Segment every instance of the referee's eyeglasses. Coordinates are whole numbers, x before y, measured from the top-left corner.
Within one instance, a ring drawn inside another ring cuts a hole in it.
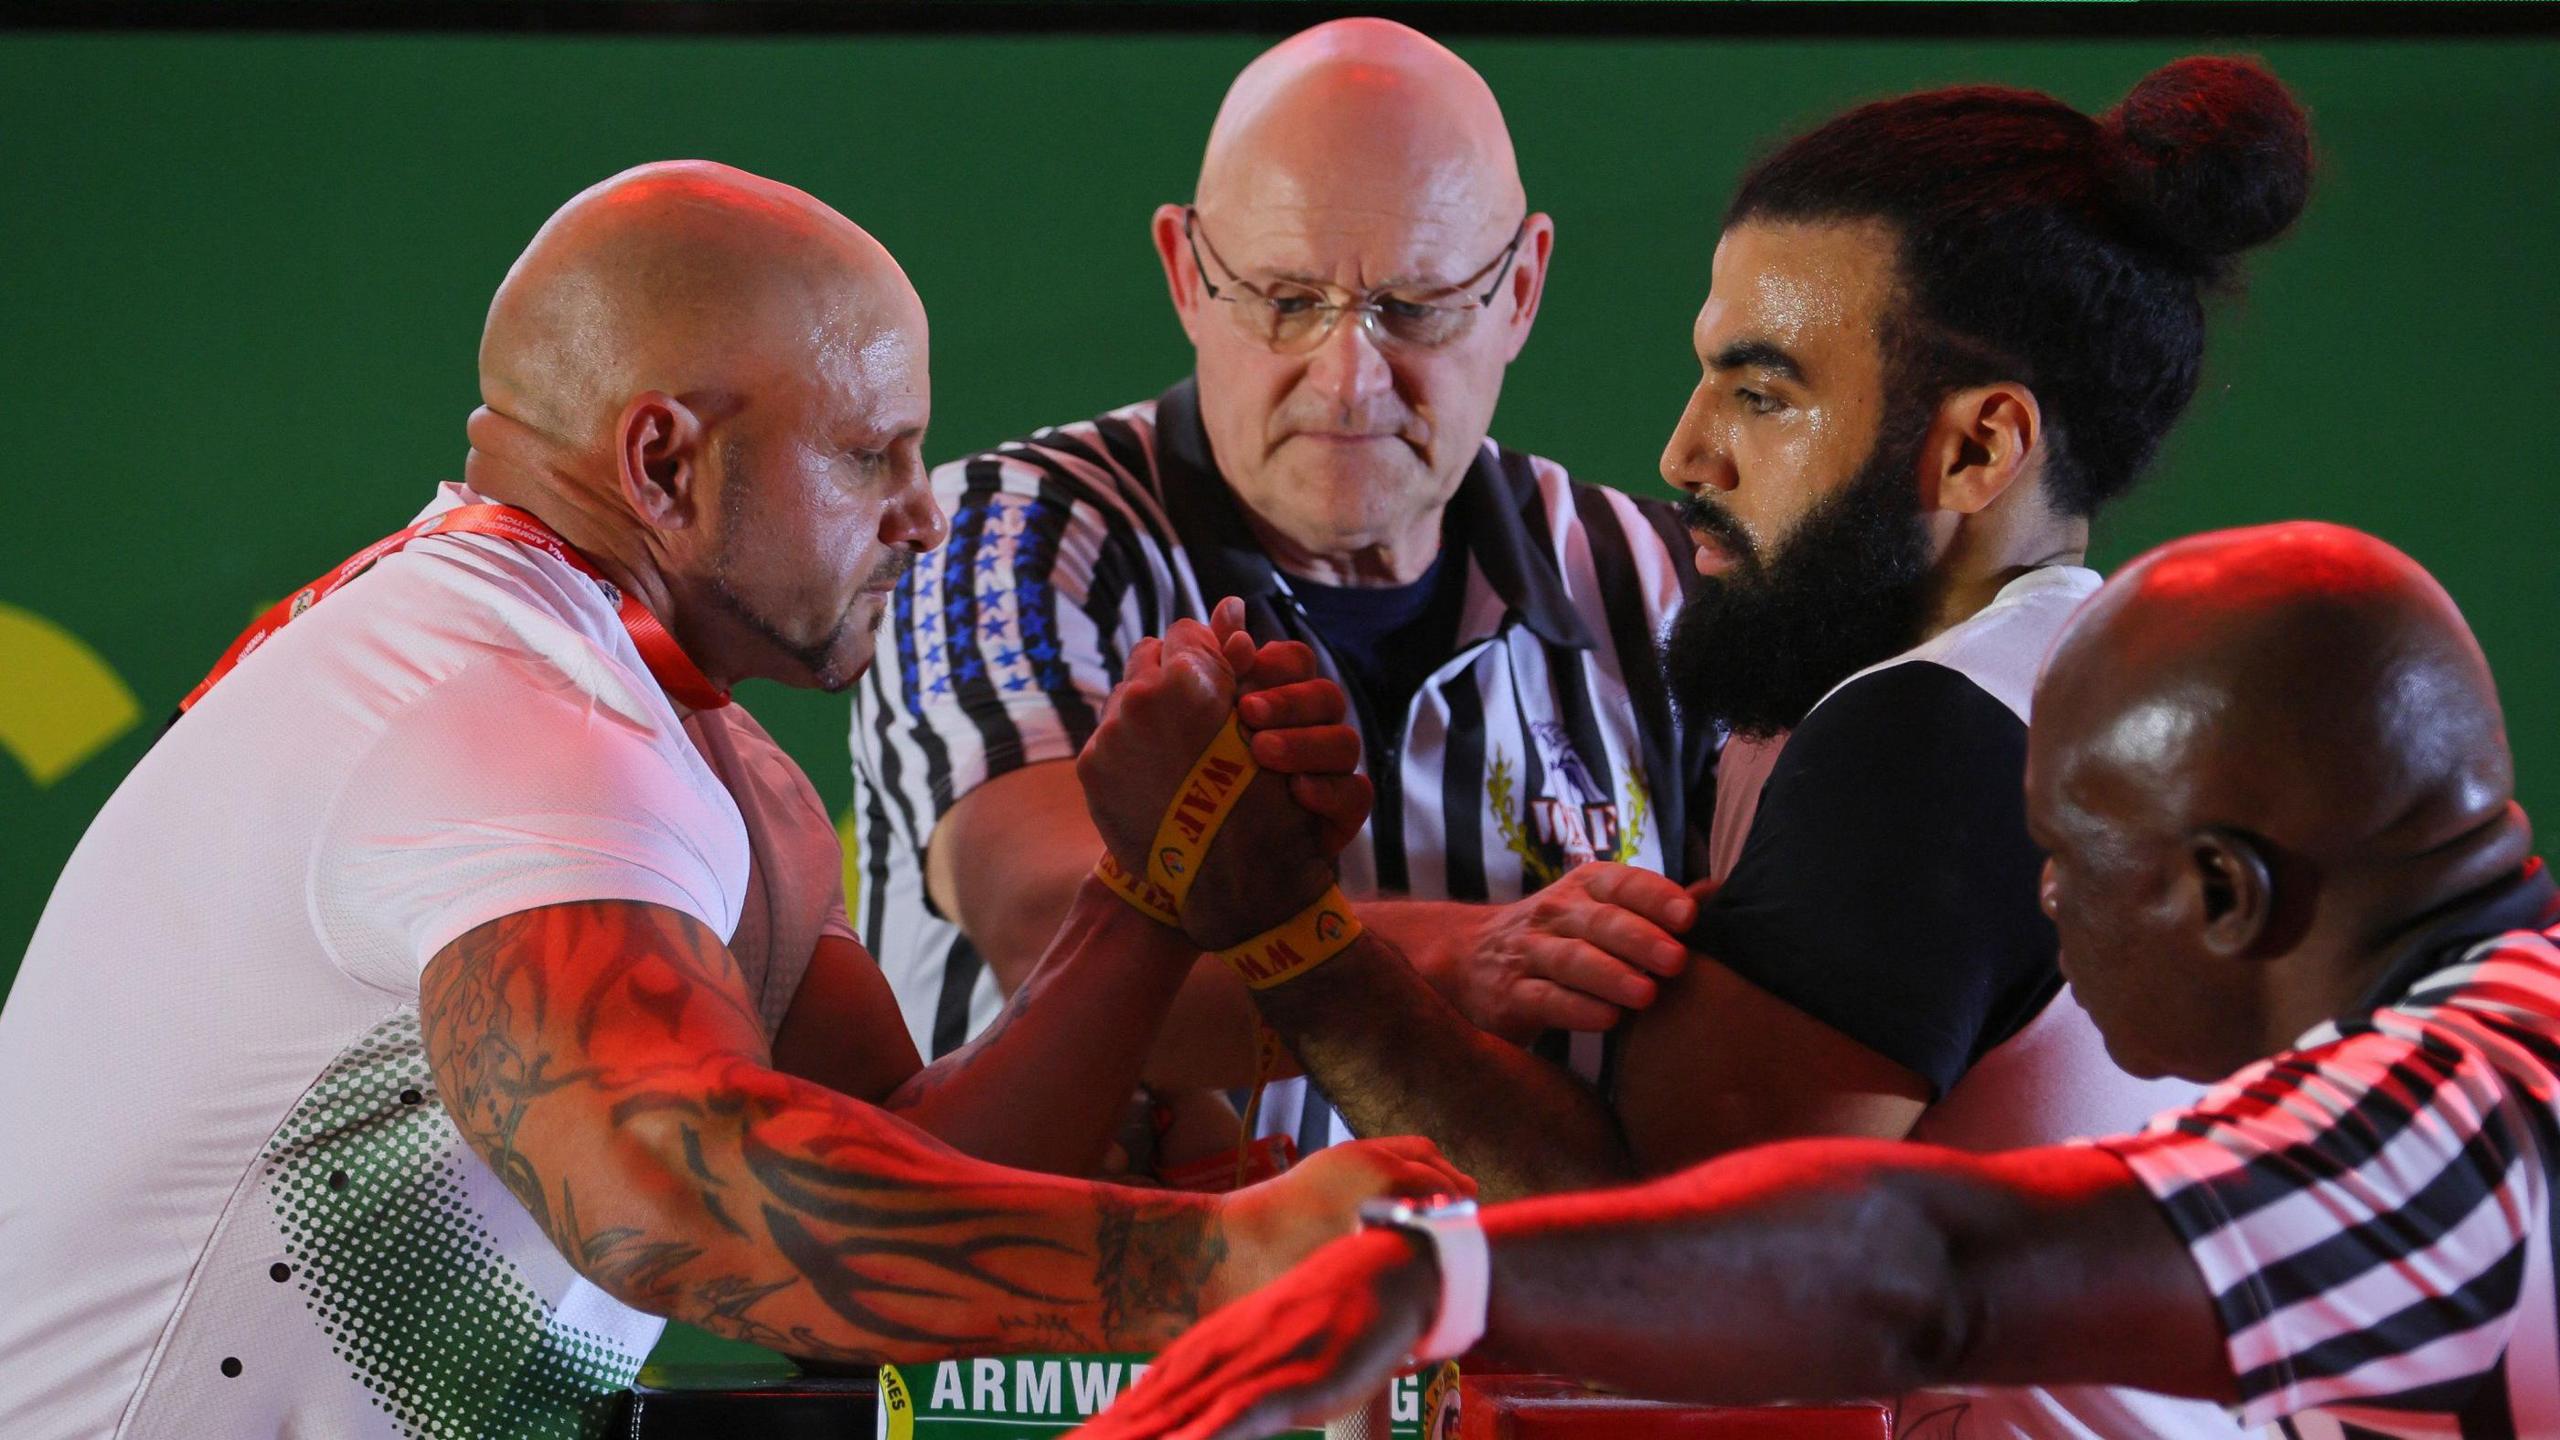
[[[1379,342],[1422,351],[1446,346],[1461,337],[1495,297],[1526,235],[1526,214],[1500,255],[1466,279],[1447,285],[1390,287],[1358,295],[1338,287],[1282,279],[1258,284],[1242,279],[1200,231],[1196,207],[1184,207],[1184,232],[1208,298],[1226,305],[1240,330],[1249,338],[1280,354],[1300,354],[1322,344],[1347,313],[1357,312]],[[1224,286],[1210,280],[1202,256],[1203,248],[1230,278]],[[1473,287],[1490,272],[1491,280],[1479,295]]]

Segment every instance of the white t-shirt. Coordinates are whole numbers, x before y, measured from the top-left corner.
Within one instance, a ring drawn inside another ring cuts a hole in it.
[[[417,991],[423,966],[450,940],[502,915],[553,903],[622,898],[683,910],[730,940],[770,1034],[784,1015],[821,933],[846,934],[835,833],[805,777],[739,706],[681,716],[651,677],[597,583],[537,551],[495,538],[441,534],[416,541],[274,635],[163,736],[110,798],[57,882],[0,1021],[0,1411],[9,1437],[591,1435],[663,1327],[581,1280],[463,1140],[441,1106],[421,1051]],[[428,513],[478,498],[448,485]]]

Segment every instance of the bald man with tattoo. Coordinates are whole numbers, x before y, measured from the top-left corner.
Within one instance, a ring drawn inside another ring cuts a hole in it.
[[[2041,887],[2075,991],[2124,1068],[2220,1084],[2134,1134],[1992,1154],[1866,1141],[1804,1141],[1743,1151],[1638,1188],[1521,1202],[1423,1228],[1378,1229],[1330,1247],[1284,1281],[1190,1332],[1090,1434],[1092,1440],[1245,1440],[1359,1400],[1409,1354],[1478,1337],[1508,1359],[1643,1395],[1730,1403],[1884,1395],[1953,1386],[2110,1385],[2212,1399],[2286,1436],[2544,1436],[2560,1433],[2552,1197],[2560,1160],[2560,894],[2531,847],[2493,679],[2455,604],[2415,562],[2374,538],[2329,525],[2295,524],[2198,536],[2138,558],[2075,615],[2037,687],[2024,793],[2033,829],[2050,856]],[[1960,1416],[1904,1414],[1904,1433],[1974,1434]]]
[[[1084,1182],[1119,1120],[1154,1030],[1201,951],[1259,933],[1329,879],[1347,832],[1303,809],[1357,801],[1356,740],[1336,724],[1253,735],[1255,753],[1311,773],[1255,781],[1202,855],[1177,929],[1089,882],[1005,1014],[970,1048],[922,1067],[883,980],[846,925],[834,830],[804,776],[728,694],[743,679],[839,691],[863,672],[894,580],[945,535],[919,456],[929,408],[925,315],[895,261],[861,229],[800,191],[720,166],[677,162],[623,173],[575,198],[536,235],[490,306],[464,470],[411,525],[286,598],[236,643],[100,814],[57,885],[0,1026],[0,1350],[0,1413],[11,1436],[592,1435],[668,1319],[846,1364],[1028,1348],[1150,1349],[1345,1228],[1362,1197],[1465,1183],[1418,1140],[1354,1148],[1232,1198],[1127,1191]],[[1096,831],[1132,865],[1257,658],[1193,622],[1135,649],[1079,766]]]

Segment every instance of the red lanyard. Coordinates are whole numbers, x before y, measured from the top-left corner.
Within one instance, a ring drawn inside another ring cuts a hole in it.
[[[446,533],[492,536],[540,550],[597,582],[617,605],[618,614],[649,670],[669,695],[693,710],[715,709],[731,703],[728,691],[712,683],[684,653],[674,638],[640,600],[606,579],[592,562],[533,514],[510,505],[476,504],[445,511],[372,544],[266,611],[228,647],[211,671],[178,706],[182,713],[189,709],[246,657],[285,625],[390,554],[421,537]]]

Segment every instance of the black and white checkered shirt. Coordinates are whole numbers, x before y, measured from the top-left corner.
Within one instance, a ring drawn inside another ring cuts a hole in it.
[[[2554,1181],[2560,1170],[2560,942],[2560,892],[2535,861],[2534,871],[2445,923],[2360,1014],[2316,1028],[2289,1050],[2238,1072],[2190,1108],[2161,1116],[2140,1135],[2097,1142],[2121,1156],[2158,1201],[2216,1298],[2245,1422],[2304,1440],[2367,1436],[2518,1437],[2560,1436],[2560,1294],[2554,1294]]]
[[[1213,462],[1188,380],[1161,397],[940,466],[932,478],[953,526],[950,541],[900,582],[880,658],[856,692],[851,740],[856,784],[852,824],[862,880],[854,919],[893,984],[923,1053],[946,1054],[994,1017],[999,998],[978,953],[926,900],[921,852],[940,816],[979,784],[1026,765],[1071,758],[1088,738],[1133,643],[1232,594],[1246,599],[1255,636],[1308,641],[1337,680],[1341,674],[1281,574],[1261,551]],[[1654,648],[1690,577],[1687,542],[1669,506],[1570,481],[1559,465],[1488,442],[1452,497],[1444,534],[1469,565],[1454,647],[1399,716],[1355,715],[1370,743],[1377,800],[1371,824],[1341,861],[1349,893],[1500,902],[1531,892],[1584,858],[1616,859],[1683,876],[1692,821],[1702,830],[1710,811],[1711,746],[1677,728]],[[1340,1138],[1328,1108],[1274,1091],[1264,1115],[1308,1148]]]

